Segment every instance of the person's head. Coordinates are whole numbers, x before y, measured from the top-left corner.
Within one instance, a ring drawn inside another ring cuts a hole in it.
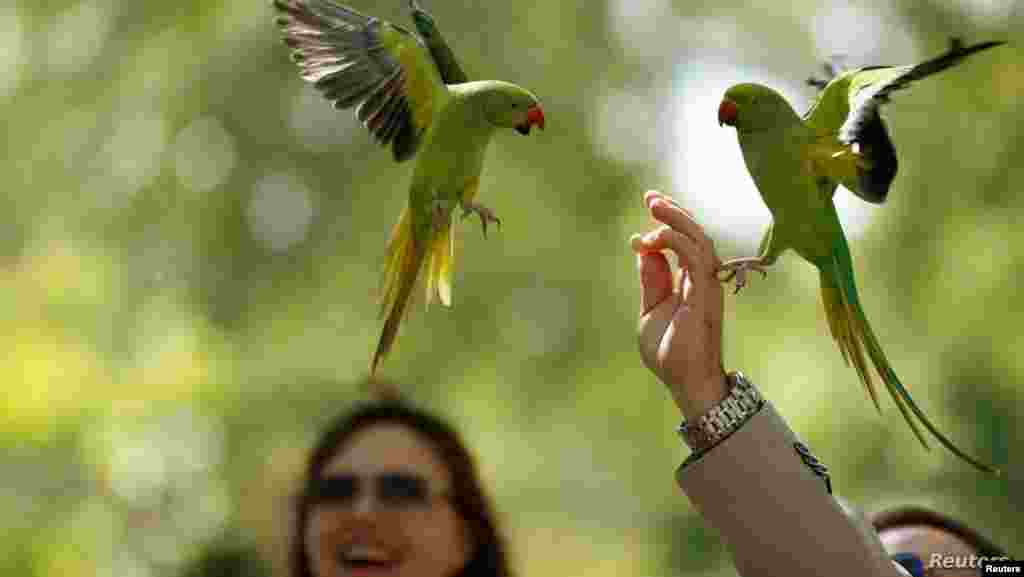
[[[305,471],[303,492],[299,497],[291,553],[292,577],[327,577],[353,575],[437,577],[508,577],[511,573],[506,549],[490,502],[482,486],[474,460],[458,433],[444,420],[400,401],[389,400],[364,403],[335,420],[318,440]]]
[[[971,527],[944,514],[920,507],[900,507],[876,512],[868,516],[880,539],[888,552],[915,577],[929,576],[942,577],[975,577],[981,574],[977,559],[1006,557],[1006,552]]]

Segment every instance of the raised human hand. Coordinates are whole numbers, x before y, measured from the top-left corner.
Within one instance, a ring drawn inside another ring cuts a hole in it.
[[[631,244],[636,255],[641,287],[641,311],[638,330],[638,342],[641,357],[645,365],[667,385],[677,405],[687,419],[697,418],[725,397],[727,388],[721,357],[721,342],[724,299],[722,285],[715,275],[721,263],[714,251],[713,243],[693,217],[669,197],[655,191],[647,191],[643,200],[654,218],[664,224],[643,235],[632,235]],[[666,249],[676,254],[679,270],[674,274],[665,253]]]

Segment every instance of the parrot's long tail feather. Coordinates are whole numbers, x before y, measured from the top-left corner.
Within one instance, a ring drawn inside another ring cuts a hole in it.
[[[844,266],[837,260],[832,260],[833,266],[821,267],[822,298],[830,330],[846,362],[853,365],[877,408],[879,404],[872,377],[865,358],[865,353],[908,424],[924,447],[930,448],[914,416],[946,449],[983,472],[999,475],[999,470],[972,457],[959,448],[936,427],[912,398],[891,367],[860,305],[850,264]]]
[[[371,363],[370,374],[374,374],[382,359],[390,350],[397,336],[398,329],[416,284],[420,270],[427,262],[427,302],[432,302],[435,291],[441,302],[447,306],[451,304],[451,276],[453,256],[453,237],[448,219],[439,227],[427,226],[422,228],[429,231],[429,238],[424,241],[417,239],[411,210],[405,208],[393,230],[387,246],[381,302],[381,314],[386,316],[379,342]]]
[[[428,273],[426,287],[427,304],[432,304],[435,294],[444,306],[451,306],[451,286],[452,266],[454,259],[454,229],[446,223],[433,237],[428,248]]]
[[[415,239],[411,211],[405,207],[393,229],[387,247],[383,277],[381,303],[381,315],[387,315],[378,344],[371,363],[370,372],[373,375],[383,357],[390,351],[409,300],[412,294],[425,253],[418,245]]]

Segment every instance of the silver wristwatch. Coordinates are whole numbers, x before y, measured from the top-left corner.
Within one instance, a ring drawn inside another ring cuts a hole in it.
[[[724,399],[692,422],[684,420],[677,430],[691,450],[696,454],[703,453],[730,435],[763,407],[765,401],[755,387],[738,370],[727,375],[730,390]]]

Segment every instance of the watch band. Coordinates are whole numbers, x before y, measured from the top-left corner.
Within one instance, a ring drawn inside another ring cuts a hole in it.
[[[750,417],[758,412],[764,405],[764,399],[750,381],[745,378],[740,371],[728,373],[727,378],[730,385],[730,390],[724,399],[692,422],[684,420],[677,430],[691,450],[698,455],[710,449],[742,426]]]

